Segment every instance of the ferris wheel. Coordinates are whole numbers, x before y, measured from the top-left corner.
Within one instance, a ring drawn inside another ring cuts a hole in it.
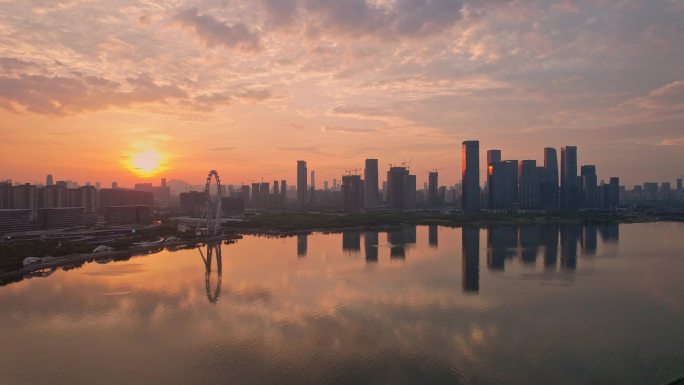
[[[205,191],[205,196],[206,202],[204,211],[199,225],[202,226],[202,225],[206,226],[206,236],[215,236],[219,234],[221,227],[221,220],[222,208],[221,206],[222,190],[219,176],[216,170],[211,170],[206,178]],[[212,193],[212,180],[215,180],[215,193]]]

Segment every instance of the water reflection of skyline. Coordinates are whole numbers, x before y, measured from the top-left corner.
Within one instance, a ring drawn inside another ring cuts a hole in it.
[[[486,232],[486,269],[493,272],[505,272],[507,263],[517,259],[523,266],[535,267],[541,255],[544,272],[573,272],[578,268],[578,255],[590,257],[597,255],[598,239],[607,244],[617,242],[619,238],[619,224],[553,224],[539,225],[525,224],[515,225],[466,226],[461,229],[461,252],[462,288],[464,293],[477,294],[480,289],[480,237],[482,232]],[[384,231],[376,230],[346,230],[342,232],[342,253],[348,255],[359,255],[362,251],[362,238],[366,263],[378,263],[383,249],[389,250],[388,256],[390,261],[404,261],[407,257],[407,251],[417,245],[417,226],[406,225]],[[430,249],[439,249],[439,225],[428,225],[427,230],[427,242]],[[297,239],[297,257],[306,257],[309,234],[298,234]],[[386,245],[382,245],[379,241],[381,231],[386,233]]]
[[[214,378],[228,378],[243,369],[277,378],[270,382],[256,376],[238,383],[323,383],[343,372],[374,373],[391,383],[455,383],[508,383],[544,383],[549,378],[563,378],[575,384],[608,377],[615,383],[666,383],[642,376],[633,381],[628,379],[662,363],[662,350],[673,351],[666,364],[668,376],[680,366],[682,340],[676,332],[684,316],[681,305],[682,287],[676,283],[681,272],[682,224],[622,224],[619,233],[598,224],[576,228],[576,271],[561,269],[560,226],[541,226],[537,235],[518,225],[458,228],[438,227],[431,237],[429,226],[418,226],[416,244],[406,244],[405,260],[391,260],[387,232],[367,229],[346,239],[360,239],[361,249],[356,256],[342,252],[343,233],[312,233],[306,236],[307,258],[297,258],[297,237],[247,237],[223,249],[221,297],[215,296],[218,279],[218,251],[213,250],[208,264],[209,248],[193,249],[169,251],[105,265],[86,263],[82,268],[8,286],[0,290],[4,339],[12,348],[12,356],[2,354],[4,367],[20,368],[3,374],[7,383],[74,383],[74,377],[91,378],[106,370],[110,362],[135,369],[142,362],[151,369],[150,383],[211,383]],[[137,371],[112,371],[112,383],[136,383]],[[645,351],[655,352],[636,366],[620,358],[625,354],[639,356]],[[498,253],[503,255],[502,270],[490,270],[489,256]],[[603,352],[609,364],[596,365],[586,351]],[[75,359],[84,360],[84,372],[62,371]],[[37,360],[51,377],[36,380],[32,375]],[[523,252],[537,248],[536,265],[523,261]],[[602,242],[602,236],[620,234],[620,247]],[[590,375],[560,368],[589,366]],[[97,356],[103,345],[109,349],[107,361]],[[481,363],[475,368],[463,363],[472,358]],[[536,361],[533,369],[520,371],[530,360]],[[596,249],[592,252],[592,234],[596,235]],[[420,373],[420,382],[409,373]],[[581,314],[581,321],[567,314]],[[210,373],[198,380],[197,373]],[[439,247],[432,246],[436,234]]]

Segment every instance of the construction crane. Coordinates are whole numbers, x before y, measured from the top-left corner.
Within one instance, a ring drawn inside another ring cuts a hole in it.
[[[344,170],[347,175],[358,175],[360,171],[360,168],[355,168],[353,169]]]

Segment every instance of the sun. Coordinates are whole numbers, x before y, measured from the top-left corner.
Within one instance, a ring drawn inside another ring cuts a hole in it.
[[[146,177],[152,176],[160,171],[162,167],[163,159],[162,155],[156,150],[152,149],[148,149],[132,154],[129,159],[129,166],[131,170],[141,176]]]

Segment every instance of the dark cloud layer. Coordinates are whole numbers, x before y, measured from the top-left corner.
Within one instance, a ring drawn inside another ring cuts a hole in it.
[[[247,27],[244,23],[235,23],[231,25],[220,21],[209,15],[200,14],[198,8],[193,7],[180,12],[173,20],[182,26],[190,28],[196,33],[205,46],[210,47],[223,46],[227,48],[240,50],[241,51],[252,52],[260,50],[260,44],[258,35]]]
[[[115,106],[120,107],[126,107],[134,104],[155,102],[175,98],[185,97],[186,93],[176,86],[170,85],[158,85],[149,78],[144,76],[127,79],[127,84],[120,84],[100,77],[75,75],[71,77],[57,76],[23,75],[18,77],[0,77],[0,100],[9,101],[24,106],[28,111],[40,114],[51,115],[64,115],[86,111],[93,111]],[[3,105],[8,108],[7,104]]]

